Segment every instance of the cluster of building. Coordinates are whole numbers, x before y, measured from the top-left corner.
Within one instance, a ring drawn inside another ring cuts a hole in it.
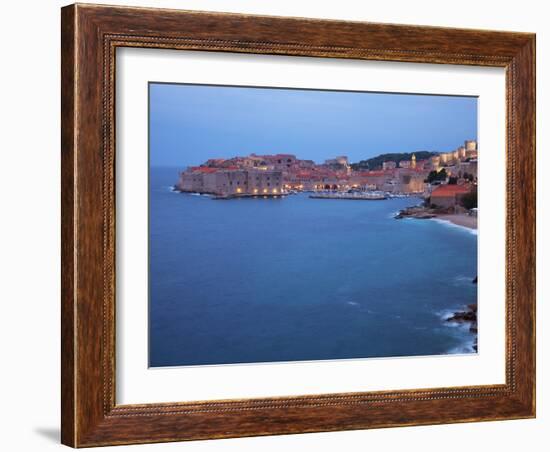
[[[398,194],[430,194],[433,186],[426,182],[430,172],[439,171],[444,167],[448,177],[454,177],[457,185],[464,186],[475,182],[477,178],[477,142],[467,140],[464,145],[452,152],[442,153],[425,160],[417,160],[413,153],[411,160],[384,162],[381,169],[364,171],[353,170],[346,156],[339,156],[319,164],[311,160],[302,160],[291,154],[237,156],[229,159],[210,159],[200,166],[190,167],[181,173],[177,185],[179,191],[214,194],[220,196],[277,196],[294,191],[366,191],[375,190]]]
[[[220,168],[205,166],[193,167],[181,173],[176,187],[183,192],[192,192],[204,194],[212,194],[220,196],[257,195],[279,195],[283,194],[283,172],[279,170],[243,169],[236,166],[232,166]]]
[[[447,175],[447,179],[438,185],[427,184],[424,195],[425,198],[429,198],[430,204],[443,208],[460,208],[462,198],[467,194],[477,189],[478,161],[478,146],[476,141],[472,140],[466,140],[463,147],[462,145],[454,151],[444,153],[431,157],[431,164],[434,171],[440,171],[444,168]],[[452,177],[453,183],[449,183]]]
[[[470,184],[464,184],[460,185],[454,184],[442,184],[434,188],[429,195],[430,204],[439,208],[445,208],[443,209],[453,208],[456,210],[460,206],[462,197],[470,192],[472,188]]]
[[[478,168],[478,149],[477,142],[473,140],[467,140],[464,145],[451,152],[443,153],[431,157],[430,162],[432,169],[438,171],[444,167],[448,175],[459,179],[458,184],[461,185],[461,179],[477,180]]]

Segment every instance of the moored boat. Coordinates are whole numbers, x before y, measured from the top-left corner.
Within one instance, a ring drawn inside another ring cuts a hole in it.
[[[388,197],[382,193],[378,192],[357,192],[353,193],[319,193],[308,196],[313,199],[331,199],[354,200],[384,200]]]

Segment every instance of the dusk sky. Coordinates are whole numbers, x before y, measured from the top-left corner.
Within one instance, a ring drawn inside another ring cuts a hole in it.
[[[319,163],[339,155],[347,155],[352,163],[388,152],[439,151],[453,151],[467,139],[477,139],[477,97],[467,97],[419,95],[334,91],[212,86],[150,83],[150,166],[183,167],[200,164],[210,158],[226,158],[238,155],[287,153]]]

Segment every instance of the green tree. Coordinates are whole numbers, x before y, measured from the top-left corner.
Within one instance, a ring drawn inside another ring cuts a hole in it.
[[[445,168],[443,168],[438,172],[434,170],[430,172],[426,180],[426,182],[431,183],[435,181],[442,181],[446,180],[447,176],[447,172],[446,172]]]
[[[437,174],[438,173],[434,170],[432,170],[428,175],[426,179],[425,178],[425,182],[430,183],[436,180]]]
[[[438,152],[424,151],[414,151],[416,152],[404,153],[390,153],[382,154],[372,158],[354,163],[350,164],[353,170],[376,170],[382,168],[383,162],[392,161],[398,164],[399,161],[404,160],[411,160],[413,154],[415,154],[417,162],[420,160],[424,160],[439,154]]]
[[[473,188],[470,192],[462,196],[461,201],[461,205],[468,210],[472,209],[473,208],[477,208],[478,205],[477,200],[477,189]]]

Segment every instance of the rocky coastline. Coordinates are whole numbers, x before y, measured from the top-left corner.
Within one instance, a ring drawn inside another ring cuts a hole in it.
[[[424,204],[405,208],[397,213],[394,217],[396,219],[410,218],[423,220],[430,219],[436,219],[449,222],[455,225],[464,227],[473,230],[477,230],[477,217],[468,214],[466,211],[461,213],[456,213],[453,207],[446,208],[436,207],[431,207]]]
[[[435,218],[439,215],[451,213],[449,209],[445,209],[428,207],[424,205],[418,205],[414,206],[408,207],[399,211],[394,217],[396,219],[410,218],[419,219],[430,219]]]
[[[452,322],[462,324],[468,323],[470,325],[469,328],[470,333],[474,334],[475,338],[473,346],[474,351],[477,352],[478,350],[477,336],[478,330],[477,303],[467,305],[467,310],[454,312],[451,316],[445,319],[446,322]]]

